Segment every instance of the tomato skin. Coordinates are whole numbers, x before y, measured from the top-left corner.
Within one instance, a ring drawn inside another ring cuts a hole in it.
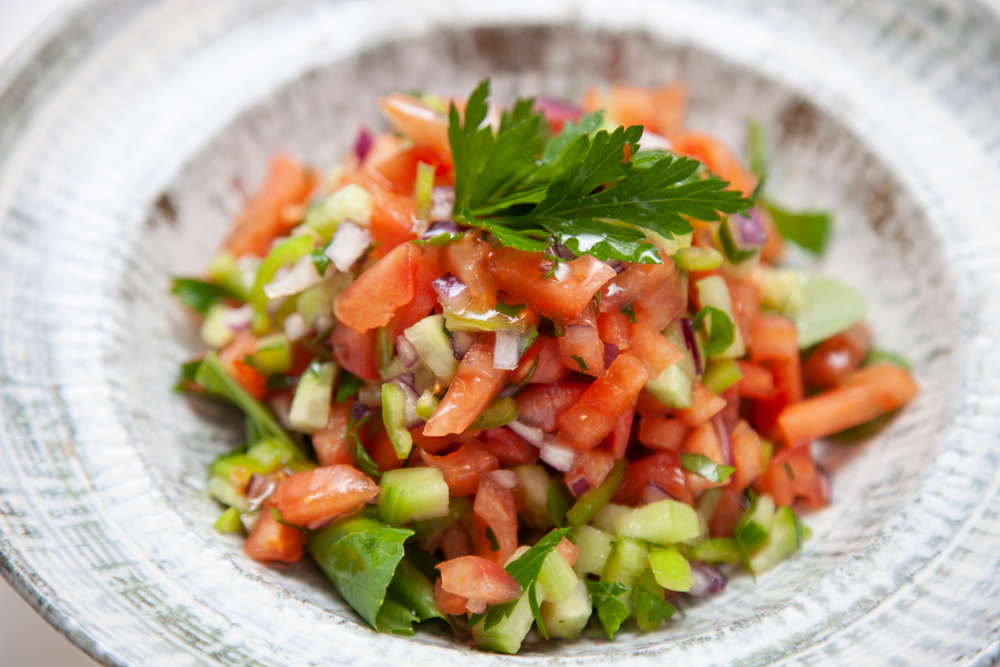
[[[418,164],[422,162],[435,167],[435,184],[451,183],[452,179],[452,172],[450,156],[445,156],[433,147],[425,144],[418,144],[395,155],[371,168],[370,172],[374,179],[379,180],[389,189],[398,194],[407,196],[412,195],[416,181]]]
[[[441,533],[441,542],[440,547],[445,557],[445,561],[464,556],[472,555],[473,551],[473,544],[466,529],[461,521],[456,521]]]
[[[440,249],[439,260],[442,269],[458,278],[468,287],[473,300],[472,307],[476,310],[484,310],[496,305],[497,286],[487,269],[494,251],[488,242],[482,240],[479,230],[472,230],[465,233],[461,239],[448,243]]]
[[[644,390],[640,392],[636,405],[636,413],[643,417],[652,416],[666,416],[671,410],[659,402],[650,392]]]
[[[753,483],[765,470],[763,451],[759,436],[750,426],[746,420],[741,420],[731,432],[732,453],[735,470],[730,485],[742,491]]]
[[[722,496],[709,522],[709,529],[712,537],[731,537],[735,526],[746,509],[744,505],[745,496],[742,490],[731,484],[723,488]]]
[[[305,168],[285,154],[279,153],[272,157],[267,177],[261,188],[236,217],[225,248],[237,258],[244,255],[265,256],[273,240],[288,233],[298,223],[285,219],[281,212],[285,206],[299,204],[304,201],[316,184],[315,173]]]
[[[683,446],[683,452],[687,454],[697,454],[705,457],[720,465],[728,465],[729,463],[722,451],[718,433],[713,422],[707,422],[690,433]],[[712,482],[698,474],[686,470],[687,483],[692,493],[696,495],[709,488],[723,486],[727,482]]]
[[[415,445],[419,445],[423,450],[429,454],[435,454],[448,448],[457,443],[464,443],[477,439],[481,432],[476,430],[467,430],[460,433],[441,436],[430,437],[423,434],[423,426],[418,426],[410,430],[410,433]]]
[[[439,154],[450,162],[451,156],[448,134],[448,118],[417,97],[402,93],[391,93],[378,99],[380,110],[390,121],[392,125],[418,144],[425,144],[435,149]]]
[[[440,580],[444,591],[470,599],[484,601],[488,604],[499,604],[518,599],[521,594],[520,585],[502,566],[493,561],[472,555],[445,561],[435,566],[441,573]]]
[[[255,368],[243,362],[244,357],[255,353],[257,338],[245,331],[239,333],[229,344],[218,353],[220,362],[238,384],[257,400],[262,400],[266,393],[266,378],[259,373]]]
[[[776,505],[789,506],[798,498],[802,498],[811,508],[820,509],[829,505],[832,494],[832,487],[826,474],[818,469],[814,460],[809,443],[785,449],[774,454],[767,469],[753,484],[754,490],[759,494],[769,494],[774,498]]]
[[[751,351],[752,358],[755,363],[766,361],[787,361],[793,357],[798,358],[799,353],[797,328],[790,320],[775,314],[760,314],[752,323],[752,338],[755,342]]]
[[[616,459],[613,453],[605,449],[596,448],[578,454],[573,465],[566,474],[564,480],[568,488],[573,489],[579,480],[585,480],[591,488],[599,486],[605,479],[614,467]]]
[[[490,343],[480,342],[472,346],[461,361],[456,374],[438,408],[424,426],[423,434],[429,436],[441,436],[464,431],[486,407],[494,401],[510,376],[511,370],[494,369],[493,364],[494,345]]]
[[[658,452],[645,458],[630,462],[621,487],[613,499],[617,503],[633,506],[639,505],[648,485],[653,484],[679,501],[689,504],[693,504],[693,496],[687,485],[686,472],[682,467],[678,452],[669,450]]]
[[[757,286],[748,280],[726,277],[726,281],[733,305],[736,323],[739,328],[741,336],[746,346],[752,347],[752,321],[760,315],[761,291]]]
[[[618,313],[633,302],[649,284],[661,281],[666,274],[660,265],[633,263],[628,263],[622,271],[602,286],[600,292],[601,296],[599,309],[601,313]]]
[[[651,131],[668,136],[681,129],[686,105],[686,88],[682,83],[653,89],[629,86],[612,86],[610,93],[610,112],[616,123],[627,125],[643,125]]]
[[[513,555],[517,548],[517,519],[515,503],[512,491],[503,486],[490,475],[486,475],[481,479],[473,506],[473,542],[476,555],[495,563],[504,564]],[[487,531],[488,527],[491,531],[498,550],[493,550]]]
[[[655,265],[655,269],[650,274],[650,280],[632,304],[637,323],[644,323],[656,331],[661,331],[687,310],[687,281],[681,272],[675,271],[671,260],[667,257],[663,264]]]
[[[563,382],[569,375],[571,371],[563,364],[558,339],[547,335],[540,335],[521,358],[518,368],[512,374],[509,381],[513,384],[521,384],[527,379],[528,384],[557,384]]]
[[[742,378],[735,384],[741,396],[752,399],[771,400],[774,395],[774,377],[770,370],[760,365],[738,359],[738,364],[742,373]]]
[[[770,401],[755,401],[750,414],[752,426],[767,439],[791,445],[800,443],[787,441],[778,426],[777,420],[786,407],[800,403],[803,397],[803,386],[799,358],[797,355],[787,360],[765,362],[765,366],[773,373],[775,391]]]
[[[648,371],[645,364],[629,351],[618,356],[608,370],[607,375],[594,381],[577,403],[570,408],[559,420],[560,427],[559,438],[565,443],[579,450],[591,449],[601,442],[613,428],[617,419],[632,406],[648,378]]]
[[[711,172],[730,182],[729,189],[739,190],[746,196],[750,196],[757,185],[757,178],[743,166],[742,162],[715,136],[706,133],[687,131],[681,131],[671,137],[674,151],[682,155],[690,156],[703,162]]]
[[[557,544],[556,548],[564,557],[571,568],[574,567],[579,555],[579,548],[565,537]]]
[[[269,505],[265,504],[256,523],[243,547],[244,554],[257,561],[268,562],[276,561],[291,563],[297,562],[302,559],[305,536],[304,532],[278,522],[271,513]]]
[[[379,487],[363,473],[350,465],[335,465],[297,473],[286,479],[277,489],[275,506],[284,521],[297,526],[304,526],[356,511],[378,494]]]
[[[505,426],[485,431],[487,449],[496,456],[501,466],[530,465],[537,463],[539,455],[539,449],[529,443]]]
[[[432,313],[438,303],[437,296],[432,287],[433,281],[442,276],[444,272],[439,265],[439,248],[432,246],[426,246],[421,250],[422,254],[417,273],[413,299],[398,308],[388,326],[389,339],[395,342],[404,331]]]
[[[638,438],[641,443],[650,448],[661,450],[672,450],[679,451],[687,438],[690,429],[683,420],[671,417],[654,415],[648,415],[641,418]]]
[[[515,399],[519,407],[518,420],[523,423],[540,429],[547,432],[555,432],[559,427],[559,418],[582,397],[589,387],[587,383],[574,381],[555,385],[540,385],[530,386],[517,395]]]
[[[435,579],[435,603],[442,612],[452,615],[461,615],[467,613],[466,606],[468,603],[468,598],[444,591],[441,578]]]
[[[476,492],[480,482],[481,476],[498,469],[499,465],[498,459],[483,445],[476,440],[460,447],[454,452],[445,456],[439,457],[428,454],[421,449],[420,454],[420,460],[425,466],[437,468],[441,470],[451,496],[458,497],[468,496]]]
[[[684,358],[684,354],[680,351],[664,336],[644,322],[639,322],[631,325],[631,351],[646,363],[651,377],[657,377],[665,369]]]
[[[529,306],[551,318],[555,317],[570,320],[577,317],[587,306],[601,286],[616,275],[614,269],[590,255],[584,255],[569,262],[563,262],[554,268],[554,276],[547,279],[542,277],[552,266],[552,260],[546,259],[542,253],[533,253],[506,247],[494,251],[487,268],[499,288],[513,297],[527,302]]]
[[[602,377],[606,374],[605,363],[605,349],[594,324],[587,322],[566,325],[563,336],[557,338],[559,348],[563,365],[569,369],[593,376]]]
[[[412,244],[406,243],[395,248],[358,276],[358,278],[334,299],[334,311],[338,321],[360,332],[388,325],[397,309],[413,300],[421,258],[420,248]]]
[[[629,349],[631,338],[631,329],[632,323],[626,315],[620,312],[601,312],[597,320],[598,329],[601,340],[605,343],[615,345],[621,352]]]
[[[354,402],[353,397],[349,401],[342,403],[335,403],[331,406],[329,419],[327,424],[312,436],[312,443],[316,452],[318,461],[321,466],[329,466],[341,464],[354,465],[355,461],[347,445],[347,428]]]
[[[635,412],[635,407],[629,407],[629,409],[618,418],[611,431],[602,442],[601,446],[611,452],[615,460],[621,460],[625,455],[626,451],[631,439],[631,435]]]
[[[339,324],[334,329],[331,336],[334,360],[343,368],[362,379],[373,381],[380,381],[375,354],[375,329],[364,332],[357,331],[344,324]]]
[[[406,462],[404,459],[399,459],[388,435],[384,427],[380,426],[373,437],[363,445],[367,452],[379,471],[385,472],[403,467]]]
[[[675,411],[676,416],[680,418],[689,426],[693,428],[700,427],[725,408],[727,404],[726,400],[709,389],[699,382],[695,385],[693,393],[692,404],[690,408]]]
[[[872,346],[872,334],[866,325],[861,323],[820,343],[807,360],[802,369],[805,384],[811,387],[823,389],[844,384],[857,369],[868,354]]]

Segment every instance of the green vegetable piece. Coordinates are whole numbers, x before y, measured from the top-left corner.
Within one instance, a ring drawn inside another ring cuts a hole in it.
[[[767,539],[755,553],[750,556],[750,568],[754,575],[760,574],[772,568],[792,555],[800,549],[801,545],[803,532],[801,523],[789,507],[781,507],[775,513],[773,527]]]
[[[683,556],[674,547],[650,548],[649,564],[656,583],[663,588],[674,591],[685,592],[689,591],[694,582],[690,565],[687,559]]]
[[[414,612],[420,622],[434,618],[445,618],[435,603],[434,590],[434,583],[415,563],[409,547],[400,562],[388,587],[388,594]],[[422,551],[414,548],[413,553]]]
[[[604,567],[610,554],[615,539],[613,535],[590,525],[584,525],[571,531],[570,538],[579,549],[579,553],[574,568],[579,575],[594,574],[600,574]]]
[[[309,209],[306,216],[305,224],[317,233],[323,241],[329,240],[332,236],[341,222],[348,220],[366,228],[370,218],[372,206],[372,197],[364,188],[356,184],[348,184],[331,195],[313,204]]]
[[[622,514],[631,511],[631,507],[617,504],[609,502],[596,513],[588,524],[612,535],[616,534],[614,522],[617,517]]]
[[[809,301],[805,289],[805,278],[801,273],[793,269],[781,269],[766,267],[761,267],[762,299],[761,304],[762,308],[772,310],[786,317],[793,319],[809,308]]]
[[[734,223],[735,217],[729,216],[723,222],[719,229],[719,240],[726,260],[732,265],[737,265],[747,261],[757,256],[759,251],[755,249],[739,250],[736,245],[733,239],[733,233],[731,228]],[[748,262],[747,266],[751,266]]]
[[[735,343],[737,330],[731,317],[720,309],[705,305],[697,314],[695,318],[695,327],[703,326],[707,338],[704,351],[707,356],[720,356],[726,353]]]
[[[254,327],[255,332],[261,333],[265,330],[260,327],[265,325],[269,326],[266,310],[268,300],[264,292],[264,286],[271,282],[279,269],[283,266],[294,263],[312,251],[314,244],[313,238],[305,235],[289,237],[271,248],[261,264],[251,294],[251,299],[258,317]]]
[[[713,269],[721,265],[723,260],[723,255],[713,248],[692,247],[683,248],[673,255],[672,258],[676,265],[688,271],[705,271]]]
[[[342,369],[336,393],[335,402],[340,403],[344,402],[350,397],[356,395],[360,387],[364,384],[363,380],[347,371]]]
[[[483,411],[470,426],[470,429],[482,430],[486,430],[503,426],[517,419],[519,410],[518,405],[513,398],[505,397],[499,399]]]
[[[710,338],[706,344],[706,354],[723,358],[740,358],[745,355],[746,349],[739,329],[733,326],[735,318],[731,296],[724,278],[718,275],[712,275],[698,280],[695,284],[702,308],[696,320],[696,326],[700,326],[708,316],[705,333]]]
[[[697,543],[688,550],[688,559],[711,563],[718,562],[733,564],[741,562],[742,556],[735,540],[728,538],[712,538]]]
[[[251,287],[248,283],[247,277],[243,271],[238,265],[234,256],[229,251],[223,251],[214,257],[209,264],[208,271],[211,282],[222,288],[231,296],[241,301],[245,302],[249,300]]]
[[[610,640],[630,614],[628,607],[619,599],[627,592],[627,588],[618,582],[603,582],[587,580],[586,584],[588,591],[592,597],[593,606],[597,609],[599,619]]]
[[[749,558],[750,554],[766,541],[774,525],[775,509],[774,502],[770,495],[757,496],[749,492],[751,496],[751,506],[738,521],[733,530],[733,538],[741,555],[742,559],[748,570],[753,572]]]
[[[869,421],[833,434],[831,437],[841,443],[846,444],[855,444],[871,437],[875,435],[887,427],[901,413],[901,407],[886,413],[885,413]]]
[[[229,479],[218,476],[210,476],[207,490],[210,496],[226,506],[234,508],[241,512],[249,510],[250,505],[242,493],[238,492]]]
[[[671,618],[676,609],[664,601],[664,588],[658,584],[651,569],[646,568],[638,579],[635,589],[635,598],[632,612],[641,630],[647,632],[657,629],[664,620]]]
[[[832,219],[828,213],[819,211],[794,213],[780,207],[772,201],[766,200],[765,205],[782,237],[793,242],[805,250],[817,255],[822,255],[825,251],[829,239],[832,226]]]
[[[516,505],[519,511],[519,519],[521,524],[527,527],[538,528],[550,528],[555,523],[549,505],[550,495],[559,484],[553,481],[543,466],[537,464],[517,466],[510,469],[518,475],[520,482],[513,492]]]
[[[684,503],[669,499],[665,499],[629,511],[615,517],[614,524],[617,535],[645,540],[659,545],[669,545],[697,538],[700,534],[698,519],[694,509]]]
[[[634,609],[636,583],[647,566],[649,550],[644,542],[627,537],[619,537],[615,542],[601,575],[601,583],[618,583],[625,589],[615,597],[621,606],[606,603],[598,608],[598,615],[610,638]],[[597,596],[591,588],[592,595]],[[621,614],[624,607],[624,616]]]
[[[477,649],[509,654],[515,654],[520,648],[522,642],[530,630],[534,618],[531,607],[529,595],[522,595],[518,600],[507,604],[511,606],[510,612],[491,625],[487,625],[487,622],[482,615],[476,616],[477,622],[470,626]],[[533,585],[533,591],[541,587]],[[537,600],[538,594],[537,590],[534,594]]]
[[[425,390],[418,400],[415,409],[417,416],[425,421],[429,420],[440,404],[440,399],[433,394],[430,390]]]
[[[444,329],[445,319],[444,315],[432,315],[423,319],[404,331],[404,336],[416,349],[420,357],[431,372],[444,382],[450,382],[457,371],[458,361],[455,357],[452,349],[450,337]]]
[[[552,521],[556,526],[561,528],[565,526],[567,512],[573,500],[572,496],[568,490],[562,482],[555,480],[549,485],[546,497],[546,506]]]
[[[378,612],[376,619],[376,628],[378,632],[403,636],[415,636],[412,624],[420,620],[419,616],[407,605],[397,600],[390,592],[386,597]]]
[[[577,637],[585,627],[592,614],[593,608],[592,599],[587,587],[587,583],[578,579],[572,592],[566,599],[560,602],[544,601],[541,606],[541,613],[545,627],[551,638],[571,639]]]
[[[292,360],[291,343],[285,334],[279,333],[259,338],[253,357],[254,367],[266,375],[271,375],[285,372],[290,369]]]
[[[494,308],[499,312],[509,317],[514,318],[526,307],[525,303],[514,305],[510,305],[500,302],[498,302]]]
[[[257,441],[247,449],[247,457],[257,462],[266,474],[273,472],[281,466],[297,461],[303,461],[301,453],[297,448],[293,448],[279,438],[268,437]]]
[[[760,179],[764,180],[767,174],[766,145],[763,127],[757,121],[751,121],[748,126],[749,159],[748,164],[751,171]]]
[[[225,324],[224,318],[227,308],[219,303],[210,308],[200,330],[200,336],[204,344],[210,348],[217,349],[225,346],[234,338],[235,332]]]
[[[377,618],[397,566],[404,555],[403,543],[413,532],[409,530],[385,526],[372,519],[371,509],[336,521],[308,535],[306,545],[307,551],[315,559],[326,576],[333,582],[343,598],[373,627],[377,629]]]
[[[238,533],[247,534],[241,519],[239,510],[234,507],[230,507],[222,513],[218,520],[214,523],[214,527],[220,534],[229,534]]]
[[[207,315],[209,311],[227,295],[226,290],[219,286],[198,279],[174,277],[171,291],[183,305],[194,310],[203,315]]]
[[[415,186],[415,215],[418,220],[427,220],[432,206],[432,200],[431,196],[434,185],[435,173],[436,168],[433,165],[422,162],[418,162],[417,166]]]
[[[615,466],[601,485],[588,491],[582,495],[566,513],[566,519],[572,528],[578,528],[589,522],[600,509],[605,506],[618,491],[624,477],[625,463],[624,459],[616,462]]]
[[[645,387],[656,399],[660,403],[665,406],[676,409],[686,409],[691,407],[693,403],[693,390],[694,386],[692,377],[683,370],[682,361],[670,366],[663,370],[658,377],[648,380]]]
[[[804,287],[809,306],[793,318],[797,326],[799,335],[799,348],[805,349],[849,328],[864,319],[868,310],[868,302],[862,295],[852,288],[830,277],[822,276],[807,276]]]
[[[766,439],[762,438],[760,440],[761,444],[764,464],[765,471],[769,465],[772,456],[775,448],[774,443]]]
[[[869,366],[881,362],[885,362],[892,363],[903,368],[909,372],[913,372],[913,366],[909,359],[897,353],[890,351],[878,349],[872,349],[865,359],[864,366]]]
[[[295,392],[289,415],[289,421],[294,428],[311,435],[328,424],[333,388],[339,373],[339,367],[334,361],[320,362],[313,361],[302,374]]]
[[[577,355],[570,355],[572,359],[576,362],[581,372],[587,372],[588,368],[586,363],[583,358]]]
[[[702,377],[702,383],[713,392],[717,394],[721,394],[742,379],[742,372],[737,361],[730,359],[720,359],[714,358],[709,361]]]
[[[333,313],[333,299],[351,283],[353,278],[350,273],[331,273],[321,282],[298,294],[296,298],[296,308],[306,326],[312,327],[319,317],[331,317]]]
[[[450,499],[447,514],[443,516],[411,523],[408,528],[414,531],[413,540],[421,540],[447,528],[453,523],[472,511],[472,505],[467,497],[456,497]]]
[[[440,469],[431,467],[417,467],[392,470],[384,473],[379,483],[378,512],[379,521],[389,524],[403,524],[448,516],[449,512],[449,490]]]
[[[566,600],[572,593],[579,579],[573,569],[557,549],[550,552],[543,562],[539,575],[538,580],[545,592],[544,600],[558,602]]]
[[[405,392],[398,384],[390,382],[382,385],[382,416],[385,427],[398,459],[404,460],[409,456],[413,443],[412,436],[406,428],[406,405],[407,397]]]
[[[699,475],[712,482],[718,483],[727,481],[736,469],[732,467],[719,465],[710,459],[700,454],[695,454],[683,453],[680,455],[682,466],[685,470]]]

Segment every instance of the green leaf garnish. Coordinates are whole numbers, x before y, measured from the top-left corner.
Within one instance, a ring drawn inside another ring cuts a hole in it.
[[[333,261],[326,255],[326,251],[332,241],[332,239],[325,244],[323,246],[312,251],[311,256],[312,261],[317,271],[321,276],[325,276],[325,271],[331,263]]]
[[[568,490],[562,482],[557,479],[551,482],[547,494],[547,508],[552,519],[556,526],[560,528],[564,527],[566,519],[566,514],[573,500],[572,496]]]
[[[636,317],[634,311],[633,304],[629,304],[621,309],[621,313],[627,316],[632,323],[636,323]]]
[[[192,309],[203,315],[207,314],[210,309],[228,295],[227,291],[216,285],[201,280],[190,278],[174,277],[171,291],[183,305]]]
[[[525,309],[526,305],[525,303],[514,305],[510,305],[500,302],[498,302],[494,308],[498,312],[512,318],[517,317],[518,314]]]
[[[619,597],[628,590],[625,586],[616,582],[603,582],[587,580],[586,585],[592,597],[593,605],[597,609],[599,618],[609,638],[613,638],[614,634],[629,615],[628,609]]]
[[[580,356],[574,355],[570,355],[573,360],[576,361],[581,371],[586,372],[588,369],[586,362]]]
[[[694,321],[695,327],[700,327],[705,319],[709,317],[708,339],[705,345],[705,354],[710,356],[720,354],[729,348],[735,340],[735,331],[733,323],[729,316],[721,310],[713,307],[705,306],[697,314]]]
[[[829,213],[819,211],[795,213],[786,210],[769,200],[765,200],[764,204],[768,210],[778,230],[784,238],[795,243],[804,249],[817,255],[823,254],[829,239],[832,219]]]
[[[637,617],[641,616],[645,614],[648,622],[656,624],[668,619],[672,617],[676,610],[673,606],[656,596],[641,585],[637,587],[635,603],[633,611],[633,615]]]
[[[375,463],[371,458],[364,447],[358,435],[358,430],[378,413],[373,411],[363,417],[355,423],[353,412],[348,420],[346,428],[347,436],[347,445],[350,452],[356,461],[358,469],[371,477],[380,478],[382,474]]]
[[[487,526],[485,533],[487,538],[489,542],[491,552],[498,552],[500,548],[499,544],[494,532],[491,527]]]
[[[683,468],[688,471],[701,476],[710,481],[716,483],[725,482],[735,471],[735,467],[723,466],[702,455],[698,454],[681,453],[680,457]]]

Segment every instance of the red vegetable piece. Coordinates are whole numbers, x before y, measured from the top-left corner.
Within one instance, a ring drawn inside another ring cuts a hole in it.
[[[406,243],[396,247],[377,262],[359,275],[357,279],[334,299],[334,311],[338,321],[360,332],[387,325],[398,308],[408,303],[414,298],[417,274],[420,267],[421,254],[419,247]]]
[[[651,283],[660,281],[666,275],[662,265],[635,263],[627,263],[622,271],[604,285],[600,292],[601,296],[599,309],[601,313],[609,312],[616,313],[629,306],[644,290]]]
[[[350,465],[335,465],[297,473],[286,479],[277,489],[275,506],[283,520],[294,525],[303,527],[356,511],[377,495],[380,488],[363,473]]]
[[[637,322],[645,323],[656,331],[661,331],[687,310],[687,283],[680,271],[675,271],[671,260],[667,258],[663,264],[653,265],[655,269],[650,275],[650,280],[632,304]]]
[[[481,476],[499,468],[498,459],[483,445],[476,440],[460,447],[454,452],[445,456],[437,457],[420,450],[420,460],[425,466],[437,468],[441,470],[451,496],[458,497],[466,496],[475,493],[480,481]]]
[[[618,356],[608,370],[607,375],[594,381],[576,404],[571,407],[559,420],[560,428],[559,439],[579,450],[591,449],[601,442],[613,428],[617,419],[632,406],[648,378],[648,372],[645,364],[629,351]]]
[[[844,384],[857,369],[868,354],[872,345],[872,333],[865,324],[861,323],[820,343],[809,357],[802,369],[805,384],[815,388],[824,389]]]
[[[522,356],[517,369],[512,374],[509,381],[513,384],[521,384],[526,382],[530,384],[557,384],[564,381],[572,371],[563,364],[558,338],[541,334]]]
[[[616,459],[610,451],[600,448],[595,448],[578,454],[570,470],[566,473],[564,481],[567,487],[571,489],[577,488],[576,483],[581,480],[586,480],[590,487],[600,486],[614,467]]]
[[[638,440],[647,447],[660,450],[672,450],[679,451],[686,439],[690,429],[682,419],[672,417],[655,415],[649,415],[641,418],[639,428]]]
[[[425,246],[422,250],[422,255],[417,273],[413,299],[397,309],[388,327],[389,339],[395,342],[404,331],[432,313],[438,302],[432,286],[433,281],[442,276],[444,272],[439,265],[439,249],[433,246]]]
[[[473,545],[468,533],[461,521],[456,521],[443,531],[441,533],[440,547],[447,561],[448,560],[473,554]]]
[[[529,465],[537,463],[540,450],[506,427],[500,427],[485,431],[487,449],[496,456],[501,466]]]
[[[384,426],[379,422],[378,428],[373,437],[364,445],[367,452],[379,471],[385,472],[403,467],[406,462],[404,459],[399,459]]]
[[[461,280],[469,289],[473,299],[472,307],[476,310],[483,310],[493,307],[497,302],[496,294],[497,286],[487,269],[493,250],[489,243],[483,240],[478,230],[470,230],[460,239],[449,243],[442,247],[440,253],[440,261],[441,267]]]
[[[602,442],[601,446],[611,452],[615,460],[619,460],[624,457],[631,438],[632,427],[636,410],[631,406],[626,412],[621,415],[615,423],[611,431]]]
[[[675,411],[676,416],[680,418],[690,427],[696,428],[705,423],[722,410],[726,405],[726,400],[716,394],[699,382],[695,387],[693,393],[692,404],[690,408]]]
[[[243,548],[244,554],[257,561],[268,562],[276,561],[292,563],[302,559],[305,533],[292,527],[281,524],[273,516],[268,505],[265,505]]]
[[[442,612],[452,615],[461,615],[466,613],[466,606],[469,602],[468,598],[445,591],[442,585],[442,579],[438,578],[435,582],[435,603]]]
[[[758,432],[768,439],[792,445],[798,444],[802,441],[789,442],[785,440],[783,435],[777,424],[778,417],[787,406],[801,402],[803,395],[803,386],[799,359],[797,355],[786,360],[765,362],[765,366],[772,372],[775,388],[773,398],[769,401],[755,401],[750,414],[751,423]]]
[[[691,432],[683,445],[683,453],[700,455],[709,459],[718,465],[727,465],[728,461],[724,457],[718,435],[712,422],[707,422]],[[725,485],[728,480],[724,482],[713,482],[696,473],[687,471],[687,484],[693,494],[697,495],[706,489]]]
[[[636,413],[643,417],[650,416],[666,416],[671,410],[660,403],[649,391],[641,391],[636,404]]]
[[[753,342],[752,331],[752,321],[760,315],[761,294],[759,287],[749,281],[727,277],[726,281],[733,305],[735,320],[745,345],[751,347]]]
[[[574,567],[579,554],[579,548],[566,538],[565,537],[557,544],[556,549],[563,555],[570,567]]]
[[[693,505],[693,496],[687,485],[686,471],[682,468],[679,453],[668,450],[659,452],[647,457],[631,462],[627,468],[622,485],[614,498],[614,502],[634,506],[639,505],[648,486],[652,485],[679,501]]]
[[[375,354],[375,337],[376,331],[373,329],[366,332],[359,332],[344,324],[338,324],[334,329],[331,336],[334,360],[343,368],[362,379],[374,381],[380,381]]]
[[[709,529],[712,537],[731,537],[735,526],[745,511],[745,497],[742,489],[738,489],[735,485],[731,484],[723,488],[720,500],[709,522]]]
[[[318,462],[322,466],[329,466],[341,464],[354,465],[355,460],[347,445],[347,427],[354,402],[353,398],[343,403],[335,403],[331,406],[329,419],[327,424],[313,435],[312,442],[317,455]]]
[[[666,368],[683,359],[684,354],[679,350],[664,336],[644,322],[639,322],[631,326],[631,351],[645,362],[651,377],[658,377]]]
[[[475,554],[492,562],[503,564],[513,555],[517,548],[517,519],[515,503],[512,491],[502,485],[489,474],[481,479],[473,507],[473,541]]]
[[[629,349],[631,338],[631,329],[632,323],[626,315],[620,312],[601,312],[597,319],[599,335],[602,341],[607,344],[615,345],[621,351]]]
[[[393,156],[370,169],[371,176],[377,179],[394,192],[400,195],[411,196],[416,182],[418,163],[422,162],[435,167],[435,184],[446,184],[452,181],[451,159],[431,146],[424,144],[418,144]]]
[[[742,162],[717,138],[711,134],[689,131],[680,131],[671,137],[674,151],[679,154],[693,157],[703,162],[709,170],[730,183],[729,188],[740,191],[746,196],[750,196],[756,187],[758,179],[743,166]]]
[[[256,338],[247,332],[240,332],[230,343],[219,352],[218,356],[222,365],[239,385],[257,400],[262,400],[266,392],[266,378],[260,374],[257,370],[242,360],[248,355],[252,355],[256,349]]]
[[[518,599],[521,594],[520,585],[502,566],[493,561],[474,555],[445,561],[435,566],[441,573],[440,579],[443,591],[475,600],[481,600],[491,604],[500,604]]]
[[[742,373],[742,378],[735,384],[741,396],[752,399],[769,400],[773,398],[774,392],[774,378],[770,370],[763,366],[739,359],[738,364]]]
[[[751,355],[754,362],[769,361],[779,361],[790,360],[793,356],[797,359],[799,354],[797,329],[790,320],[775,314],[762,314],[753,320],[751,328],[754,344],[751,350]]]
[[[574,324],[566,325],[563,336],[557,338],[563,364],[569,369],[597,377],[603,377],[606,372],[604,359],[605,355],[604,345],[600,338],[596,325],[589,323],[581,322]]]
[[[423,434],[429,436],[441,436],[464,431],[476,418],[480,413],[494,401],[510,376],[511,371],[493,368],[494,344],[480,342],[473,345],[460,362],[457,372],[439,406],[424,427]]]
[[[754,490],[759,494],[770,494],[778,506],[790,506],[797,498],[801,498],[814,509],[820,509],[830,504],[832,489],[828,476],[816,467],[809,443],[797,447],[785,449],[773,455],[766,471],[753,484]]]
[[[764,458],[759,436],[745,420],[741,420],[731,432],[732,453],[735,470],[731,484],[740,490],[745,489],[764,472]]]
[[[523,423],[540,429],[547,432],[553,432],[559,429],[559,420],[584,394],[590,386],[588,383],[571,381],[556,385],[538,385],[530,386],[514,397],[519,409],[518,420]]]

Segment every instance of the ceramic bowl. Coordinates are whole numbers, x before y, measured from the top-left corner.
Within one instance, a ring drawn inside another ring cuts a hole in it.
[[[1000,273],[996,196],[1000,189],[1000,23],[985,3],[956,0],[857,2],[850,0],[582,0],[465,2],[296,0],[105,0],[78,5],[49,24],[0,74],[0,569],[26,598],[91,656],[109,665],[375,665],[626,664],[988,664],[998,656],[1000,566],[998,281]],[[793,255],[792,262],[834,274],[868,294],[879,344],[912,358],[923,393],[884,434],[856,447],[819,445],[820,460],[833,476],[834,505],[804,518],[814,533],[801,554],[754,582],[741,575],[723,595],[684,606],[682,615],[656,632],[527,644],[516,658],[474,652],[467,641],[423,633],[412,639],[373,634],[310,564],[266,567],[242,557],[239,541],[211,529],[220,509],[206,494],[205,464],[240,439],[233,417],[171,393],[179,363],[198,349],[195,325],[167,295],[170,275],[198,272],[219,245],[230,219],[262,179],[268,155],[280,148],[318,165],[334,163],[362,125],[379,126],[376,96],[399,89],[463,95],[487,74],[501,99],[527,92],[576,97],[589,85],[687,83],[692,97],[688,125],[716,133],[742,153],[749,119],[761,122],[773,144],[771,194],[791,206],[831,210],[837,219],[829,253],[819,262]]]

